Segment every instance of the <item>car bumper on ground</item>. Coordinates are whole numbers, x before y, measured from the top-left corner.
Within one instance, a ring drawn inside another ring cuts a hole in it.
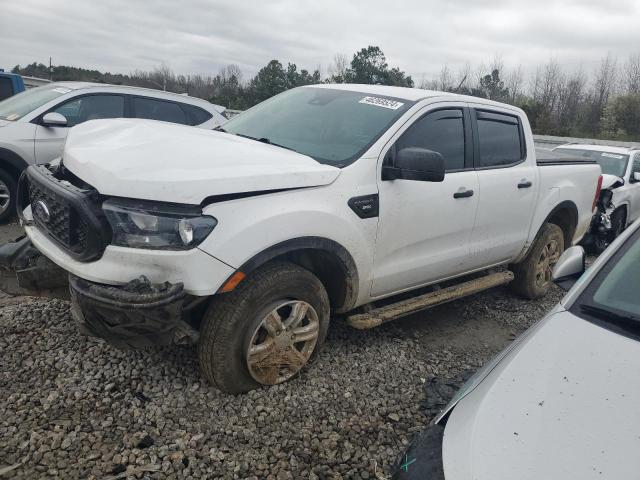
[[[193,330],[183,318],[186,294],[181,283],[173,284],[166,282],[162,284],[152,284],[144,277],[132,281],[123,286],[117,287],[98,284],[70,275],[69,280],[70,293],[72,305],[71,309],[72,315],[79,325],[83,333],[102,338],[118,348],[141,348],[167,345],[185,340],[195,340],[197,336]]]

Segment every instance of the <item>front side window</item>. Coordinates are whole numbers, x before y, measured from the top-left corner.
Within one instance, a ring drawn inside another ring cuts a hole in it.
[[[585,149],[569,148],[557,148],[553,151],[564,157],[573,158],[582,158],[596,161],[600,166],[603,174],[614,175],[623,178],[626,172],[629,159],[629,155],[621,154],[610,152],[605,152]]]
[[[156,120],[181,124],[188,124],[186,115],[182,108],[178,104],[173,102],[154,99],[146,97],[133,97],[133,111],[136,118]]]
[[[60,96],[70,92],[71,90],[65,87],[57,86],[54,84],[35,88],[19,93],[7,99],[0,102],[0,119],[14,121],[19,119],[40,107]]]
[[[302,87],[290,90],[274,97],[241,114],[224,124],[223,131],[291,149],[311,157],[319,162],[340,167],[347,165],[364,153],[414,102],[407,100],[346,90],[311,87]]]
[[[479,149],[479,167],[496,167],[505,166],[520,162],[524,158],[520,132],[519,120],[516,116],[482,111],[476,111],[477,118]]]
[[[640,230],[637,230],[619,249],[602,268],[590,283],[571,310],[577,315],[610,326],[614,329],[620,329],[637,334],[640,334],[640,299],[638,295],[638,287],[640,283]]]
[[[57,107],[52,111],[62,114],[67,120],[67,126],[72,127],[89,120],[97,119],[120,118],[124,117],[124,97],[120,95],[88,95],[76,98]]]
[[[465,143],[463,114],[461,109],[450,109],[437,111],[424,116],[407,129],[396,143],[397,151],[409,147],[418,147],[438,152],[443,156],[445,163],[445,169],[449,171],[463,169],[465,158]]]

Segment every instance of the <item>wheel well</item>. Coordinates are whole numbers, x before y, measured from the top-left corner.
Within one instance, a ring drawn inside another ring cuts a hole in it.
[[[243,264],[238,270],[247,275],[260,266],[272,260],[288,261],[308,270],[315,274],[324,286],[329,297],[331,309],[339,314],[351,309],[357,297],[359,283],[357,269],[352,257],[346,249],[334,241],[318,237],[303,237],[283,242],[273,246],[262,252]]]
[[[298,265],[310,271],[316,275],[324,286],[327,292],[332,310],[340,312],[349,309],[350,305],[345,305],[349,300],[350,292],[353,288],[347,278],[347,273],[340,261],[336,256],[329,252],[315,249],[302,249],[286,253],[273,260],[284,260]]]
[[[565,243],[565,247],[571,246],[577,226],[577,210],[574,204],[568,202],[563,203],[565,204],[561,204],[553,210],[544,223],[552,223],[557,225],[562,229]]]
[[[1,158],[0,159],[0,169],[4,170],[12,176],[16,181],[17,182],[23,170],[18,169],[18,168]]]

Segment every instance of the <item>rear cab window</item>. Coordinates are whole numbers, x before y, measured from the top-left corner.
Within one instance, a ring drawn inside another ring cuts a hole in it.
[[[511,166],[522,162],[526,157],[526,151],[523,130],[520,119],[517,115],[513,115],[487,110],[475,110],[477,155],[476,156],[476,168],[498,168]]]

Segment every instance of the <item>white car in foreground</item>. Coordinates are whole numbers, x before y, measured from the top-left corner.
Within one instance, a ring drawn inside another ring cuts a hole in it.
[[[201,99],[152,89],[84,82],[56,82],[25,91],[0,102],[0,222],[15,214],[15,197],[17,180],[28,165],[43,164],[61,156],[64,143],[70,128],[89,120],[124,117],[150,119],[211,129],[227,121],[221,114],[224,108]]]
[[[418,437],[404,456],[394,479],[462,480],[590,480],[636,480],[640,471],[640,415],[637,410],[640,392],[640,221],[617,239],[584,274],[584,251],[581,246],[568,249],[557,264],[554,275],[561,286],[577,282],[560,303],[542,320],[528,330],[468,381],[430,427]]]
[[[597,211],[589,233],[584,240],[585,246],[591,247],[598,253],[602,252],[627,226],[640,217],[640,148],[631,148],[600,145],[578,144],[569,144],[554,148],[554,153],[572,158],[579,157],[594,160],[601,166],[603,174],[602,189]]]

